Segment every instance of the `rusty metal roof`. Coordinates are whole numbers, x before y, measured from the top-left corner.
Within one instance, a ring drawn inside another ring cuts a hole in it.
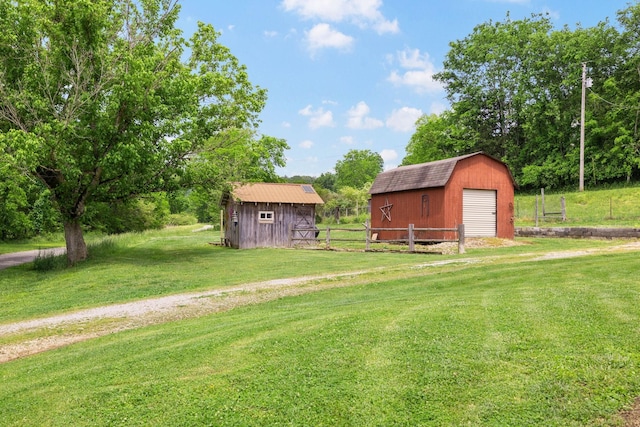
[[[371,194],[376,194],[424,188],[443,187],[448,182],[455,167],[458,161],[483,153],[480,152],[470,154],[461,156],[437,161],[419,164],[399,167],[378,174],[369,192]]]
[[[234,200],[241,202],[274,203],[313,204],[324,204],[323,200],[315,191],[311,185],[307,184],[273,183],[250,183],[234,186],[231,194]]]

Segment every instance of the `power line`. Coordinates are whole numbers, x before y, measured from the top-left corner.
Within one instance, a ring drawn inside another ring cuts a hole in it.
[[[635,106],[620,104],[615,103],[608,100],[604,98],[595,92],[590,88],[589,89],[590,93],[594,95],[597,98],[609,105],[623,110],[636,110],[640,109],[640,106]]]

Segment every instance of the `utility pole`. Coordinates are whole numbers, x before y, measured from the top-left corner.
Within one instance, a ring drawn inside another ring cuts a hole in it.
[[[580,154],[579,177],[579,190],[580,192],[584,191],[584,151],[585,129],[585,110],[586,88],[586,64],[584,61],[582,64],[582,93],[581,108],[580,131]]]

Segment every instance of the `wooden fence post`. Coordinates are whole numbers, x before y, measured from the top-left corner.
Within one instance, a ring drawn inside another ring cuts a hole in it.
[[[534,217],[535,215],[535,227],[538,227],[539,223],[538,222],[538,195],[536,195],[535,204]]]
[[[330,249],[330,228],[331,227],[327,226],[326,235],[326,249]]]
[[[458,253],[460,254],[464,254],[465,252],[465,228],[464,224],[459,224],[457,234],[458,232]]]
[[[408,228],[409,240],[409,252],[413,252],[415,251],[414,244],[414,224],[409,224]]]
[[[368,251],[370,250],[370,226],[369,221],[370,220],[366,219],[365,224],[366,237],[366,241],[365,250]]]
[[[561,209],[562,221],[566,221],[567,220],[566,213],[566,205],[565,198],[563,195],[561,198]]]

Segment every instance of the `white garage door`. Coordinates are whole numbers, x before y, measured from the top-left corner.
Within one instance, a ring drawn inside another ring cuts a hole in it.
[[[496,222],[497,218],[496,199],[496,190],[479,190],[463,189],[463,223],[465,226],[465,237],[496,237]]]

